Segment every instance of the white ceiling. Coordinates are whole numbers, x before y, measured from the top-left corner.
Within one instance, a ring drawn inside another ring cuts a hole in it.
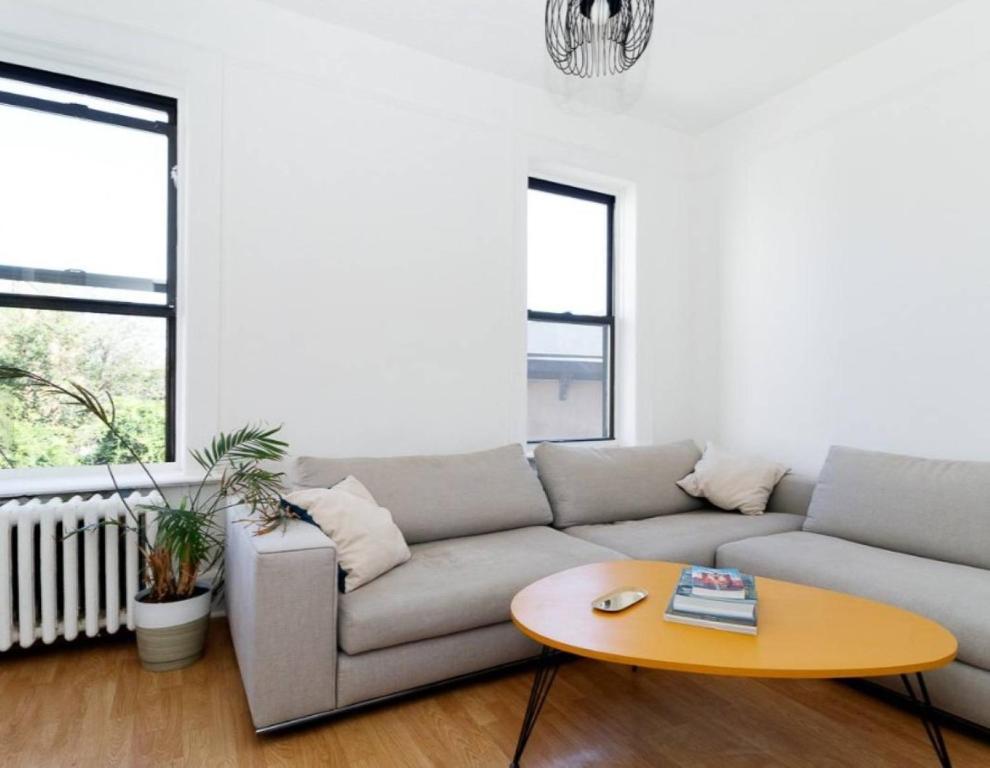
[[[631,88],[638,93],[630,113],[690,132],[700,132],[756,105],[833,64],[870,47],[955,4],[959,0],[656,0],[656,18],[653,38],[647,55],[632,71],[609,83],[594,83],[593,88]],[[545,53],[543,31],[545,0],[268,0],[283,7],[483,70],[554,91],[573,86],[554,70]]]

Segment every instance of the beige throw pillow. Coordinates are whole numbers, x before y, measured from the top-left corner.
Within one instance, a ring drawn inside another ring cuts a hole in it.
[[[737,510],[746,515],[759,515],[764,513],[770,496],[777,484],[790,469],[785,466],[754,457],[742,456],[726,452],[708,442],[704,454],[692,473],[676,483],[691,496],[706,499],[715,506],[727,510]]]
[[[344,591],[349,592],[367,583],[409,559],[411,554],[402,533],[393,521],[389,510],[379,506],[367,488],[351,475],[330,489],[312,489],[295,492],[287,496],[287,501],[306,510],[327,536],[336,542],[339,566],[345,572]]]

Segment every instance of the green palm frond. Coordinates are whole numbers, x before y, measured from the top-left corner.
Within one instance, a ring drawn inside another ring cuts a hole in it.
[[[221,432],[203,449],[189,452],[205,473],[192,497],[187,496],[177,503],[146,504],[141,507],[157,514],[158,524],[155,541],[148,541],[138,516],[128,504],[122,491],[120,495],[131,521],[123,526],[138,533],[142,551],[154,554],[156,563],[165,563],[158,574],[149,566],[150,579],[159,587],[154,591],[161,600],[187,595],[198,574],[216,567],[215,595],[223,581],[221,519],[223,511],[239,502],[245,504],[267,521],[284,521],[285,517],[279,506],[284,474],[262,466],[267,462],[278,462],[285,458],[288,444],[277,437],[281,428],[249,424],[232,432]],[[116,406],[109,392],[102,397],[74,382],[62,385],[21,368],[0,365],[0,383],[33,388],[64,403],[82,408],[99,420],[141,467],[162,499],[167,499],[133,445],[115,426]],[[106,466],[116,489],[120,492],[110,463]],[[119,524],[112,521],[102,521],[96,525]],[[215,485],[204,498],[207,484]],[[169,570],[176,566],[180,572],[177,576]]]
[[[189,452],[206,474],[193,497],[193,506],[198,506],[206,483],[217,469],[222,469],[218,491],[213,497],[215,505],[224,496],[238,496],[254,508],[277,496],[282,484],[282,473],[273,472],[261,466],[261,462],[276,462],[284,459],[288,444],[276,437],[282,427],[268,427],[257,425],[247,425],[231,433],[222,432],[215,436],[208,447]]]
[[[86,388],[74,382],[69,382],[67,386],[60,385],[44,377],[20,368],[8,366],[0,366],[0,381],[17,382],[24,386],[36,389],[46,394],[60,398],[61,402],[83,408],[95,416],[107,426],[113,425],[115,410],[111,398],[108,398],[111,406],[109,413],[98,396]]]
[[[260,426],[248,425],[234,432],[228,433],[221,432],[213,438],[210,445],[202,450],[194,450],[190,452],[194,459],[205,471],[210,472],[222,463],[242,460],[251,461],[278,461],[284,457],[288,444],[274,437],[279,431],[280,427],[268,428]]]

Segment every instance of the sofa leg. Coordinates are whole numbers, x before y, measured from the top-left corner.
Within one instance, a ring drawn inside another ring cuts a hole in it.
[[[948,749],[943,737],[942,732],[932,705],[928,690],[922,673],[918,672],[915,676],[917,680],[919,690],[917,694],[908,675],[901,675],[901,679],[910,698],[914,704],[934,750],[941,768],[951,768],[952,764]]]
[[[530,695],[513,758],[509,768],[520,768],[520,761],[557,673],[562,655],[545,646],[543,646],[533,682]]]

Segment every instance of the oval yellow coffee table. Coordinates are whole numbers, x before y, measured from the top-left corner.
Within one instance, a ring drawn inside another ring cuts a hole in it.
[[[607,662],[698,674],[769,678],[845,678],[899,675],[918,710],[941,766],[952,765],[921,673],[948,665],[955,657],[958,645],[953,635],[937,623],[902,609],[846,594],[759,577],[757,581],[759,635],[751,636],[667,622],[662,617],[684,565],[663,562],[617,561],[578,567],[549,576],[523,589],[512,599],[512,620],[521,631],[544,646],[511,767],[517,767],[556,674],[561,655],[557,651]],[[608,614],[591,609],[593,599],[624,586],[644,588],[650,596],[622,613]]]

